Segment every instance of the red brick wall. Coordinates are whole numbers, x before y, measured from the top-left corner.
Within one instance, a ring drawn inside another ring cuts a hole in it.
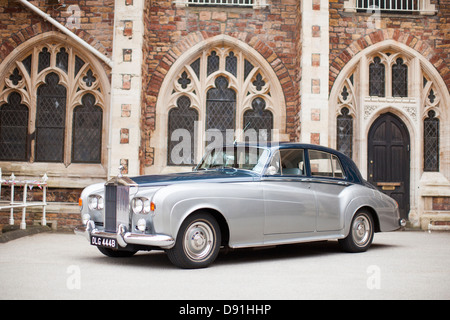
[[[29,1],[65,26],[72,13],[68,11],[69,5],[78,5],[80,9],[80,27],[74,30],[75,33],[98,50],[110,57],[112,52],[112,48],[114,17],[114,0],[83,0],[79,1],[73,0],[66,0],[61,2],[67,6],[58,9],[45,5],[45,1]],[[37,15],[14,0],[0,0],[0,62],[4,60],[10,52],[23,43],[35,36],[43,33],[57,29]]]
[[[425,56],[437,69],[446,83],[448,88],[450,87],[450,0],[431,0],[431,3],[436,5],[437,15],[430,16],[412,15],[397,15],[381,14],[381,29],[374,31],[367,28],[367,21],[370,15],[361,13],[344,13],[344,0],[330,0],[330,73],[329,84],[331,89],[339,72],[352,57],[370,45],[390,39],[403,43]],[[351,45],[353,50],[348,49]]]
[[[255,10],[251,9],[221,8],[177,8],[172,4],[172,0],[146,1],[146,8],[144,14],[145,33],[144,37],[143,92],[142,126],[143,134],[141,161],[141,165],[148,166],[153,163],[153,151],[149,144],[150,132],[155,128],[155,116],[156,102],[164,76],[178,57],[188,48],[192,45],[193,37],[199,42],[218,35],[223,34],[240,39],[254,48],[272,65],[283,88],[287,107],[287,133],[291,134],[291,139],[296,139],[298,119],[296,117],[300,107],[299,97],[300,61],[301,54],[300,35],[301,22],[300,17],[300,2],[296,0],[271,0],[268,8]]]

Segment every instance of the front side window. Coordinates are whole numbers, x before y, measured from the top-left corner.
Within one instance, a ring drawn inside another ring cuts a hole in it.
[[[336,156],[327,152],[320,151],[314,150],[309,150],[309,158],[310,162],[311,174],[314,177],[339,178],[341,179],[344,178],[343,170],[339,160]]]
[[[236,146],[234,147],[228,147],[211,149],[206,155],[198,166],[196,170],[208,170],[229,168],[247,170],[259,173],[261,174],[267,161],[270,153],[268,149],[262,148],[242,146]]]

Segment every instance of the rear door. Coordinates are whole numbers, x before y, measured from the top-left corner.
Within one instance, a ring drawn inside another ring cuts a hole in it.
[[[343,192],[349,184],[346,182],[344,172],[338,157],[330,153],[322,151],[308,149],[311,174],[311,189],[315,194],[317,210],[317,231],[331,231],[343,229],[344,225],[343,212],[344,212],[346,203],[343,199]]]
[[[279,151],[274,155],[265,175],[262,180],[263,191],[265,203],[265,216],[264,235],[310,232],[314,232],[316,225],[316,207],[315,200],[310,181],[306,176],[305,157],[305,151],[302,149],[285,149]]]

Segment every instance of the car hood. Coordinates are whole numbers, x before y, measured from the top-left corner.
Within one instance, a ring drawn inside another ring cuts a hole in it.
[[[202,182],[219,183],[244,182],[251,182],[257,180],[261,177],[256,173],[250,171],[224,168],[224,169],[195,171],[183,173],[177,173],[161,175],[147,175],[134,177],[130,178],[141,187],[149,186],[162,186],[180,183],[198,183]]]

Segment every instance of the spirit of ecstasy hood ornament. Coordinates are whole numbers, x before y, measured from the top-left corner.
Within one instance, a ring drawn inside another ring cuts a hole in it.
[[[120,165],[118,169],[119,171],[118,178],[122,178],[123,176],[123,172],[125,169],[126,168],[122,165]]]

